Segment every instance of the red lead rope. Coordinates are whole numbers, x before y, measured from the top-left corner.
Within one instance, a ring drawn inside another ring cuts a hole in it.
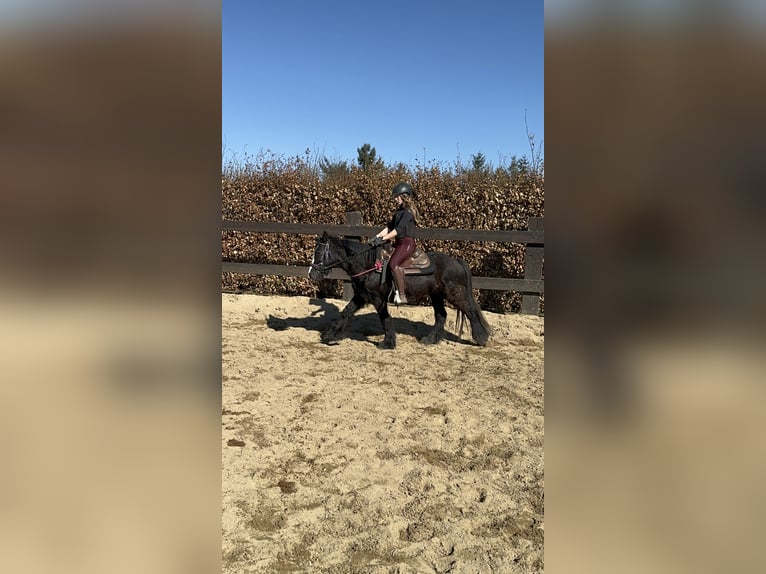
[[[356,274],[355,274],[350,277],[357,277],[375,271],[380,271],[382,268],[382,264],[380,261],[376,261],[376,262],[374,267]]]

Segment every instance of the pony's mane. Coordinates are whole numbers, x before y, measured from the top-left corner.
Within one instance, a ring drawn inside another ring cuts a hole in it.
[[[345,238],[341,238],[340,236],[332,235],[328,235],[329,239],[337,248],[346,252],[350,255],[352,255],[364,252],[367,247],[365,243],[357,239]],[[363,259],[365,262],[370,260],[373,252],[370,249],[369,253],[365,253],[365,257]]]

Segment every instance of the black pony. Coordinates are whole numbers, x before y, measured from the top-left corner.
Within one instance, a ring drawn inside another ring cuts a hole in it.
[[[360,241],[329,235],[325,233],[318,239],[309,273],[310,278],[315,281],[324,278],[333,267],[341,267],[352,279],[354,296],[343,310],[340,317],[321,336],[322,341],[329,344],[335,343],[344,337],[349,320],[355,312],[369,303],[375,307],[382,323],[385,334],[384,340],[377,346],[383,349],[394,349],[396,345],[396,336],[388,309],[388,297],[392,288],[392,278],[390,272],[382,280],[380,272],[375,272],[375,249]],[[433,344],[442,341],[447,314],[445,306],[445,300],[457,309],[459,329],[461,335],[465,316],[470,321],[473,340],[479,345],[486,345],[490,335],[490,328],[473,296],[471,272],[465,261],[437,252],[427,252],[436,269],[430,275],[406,275],[408,297],[415,300],[429,298],[435,313],[435,324],[431,332],[420,341]]]

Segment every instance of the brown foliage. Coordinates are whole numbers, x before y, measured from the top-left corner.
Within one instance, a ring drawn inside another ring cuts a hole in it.
[[[500,169],[487,173],[446,169],[436,166],[412,170],[404,166],[366,171],[354,166],[342,177],[323,182],[318,170],[305,158],[260,157],[258,163],[225,170],[222,180],[222,212],[224,220],[276,221],[280,222],[342,224],[348,211],[361,211],[363,224],[385,226],[394,208],[389,191],[399,181],[409,181],[418,192],[418,206],[422,216],[421,227],[499,230],[526,230],[529,217],[544,215],[544,176],[534,173],[516,172]],[[222,260],[229,261],[305,266],[310,263],[315,238],[308,236],[238,232],[222,232]],[[474,276],[518,278],[524,274],[524,246],[519,244],[479,243],[459,241],[419,240],[419,245],[426,250],[441,251],[467,260]],[[340,297],[342,290],[341,282],[332,280],[317,285],[306,278],[259,276],[224,273],[222,277],[222,291],[265,294]],[[519,293],[479,290],[477,299],[482,308],[500,312],[519,310],[520,297]]]

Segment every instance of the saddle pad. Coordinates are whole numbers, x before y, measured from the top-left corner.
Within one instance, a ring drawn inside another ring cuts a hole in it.
[[[407,273],[418,273],[428,269],[431,265],[431,261],[427,253],[418,248],[416,248],[412,256],[406,259],[400,266]],[[381,251],[380,258],[382,263],[387,264],[394,250],[385,248]]]
[[[402,267],[407,268],[427,268],[430,264],[430,259],[426,252],[416,249],[411,257],[403,262]]]

